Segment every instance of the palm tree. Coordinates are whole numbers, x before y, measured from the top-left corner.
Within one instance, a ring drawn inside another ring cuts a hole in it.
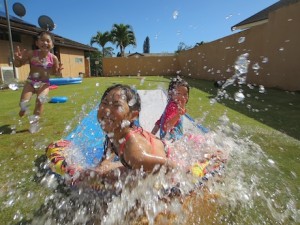
[[[130,25],[120,24],[114,24],[112,29],[111,32],[112,38],[112,42],[118,46],[116,47],[120,47],[120,52],[121,56],[124,56],[125,48],[130,45],[136,46],[136,41],[134,33],[132,28]]]
[[[91,38],[90,44],[91,46],[95,43],[99,44],[102,48],[102,57],[106,56],[105,55],[105,46],[107,43],[112,41],[111,34],[111,33],[107,31],[103,33],[102,33],[98,31],[96,35]]]

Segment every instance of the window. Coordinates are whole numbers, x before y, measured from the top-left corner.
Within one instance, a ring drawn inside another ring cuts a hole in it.
[[[9,39],[8,31],[3,29],[0,29],[0,40],[4,40],[8,41]],[[21,41],[21,35],[17,33],[13,32],[12,33],[12,40],[13,42],[17,42],[20,43]]]
[[[78,64],[82,64],[83,62],[83,58],[76,57],[75,59],[75,63]]]

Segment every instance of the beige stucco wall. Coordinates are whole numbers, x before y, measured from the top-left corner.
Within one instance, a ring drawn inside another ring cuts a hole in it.
[[[0,67],[12,67],[12,64],[9,64],[10,55],[10,46],[9,41],[1,40],[0,41]],[[13,43],[15,49],[18,45],[20,48],[21,49],[32,49],[32,43],[33,45],[32,38],[29,36],[23,36],[22,34],[21,39],[22,43]],[[17,68],[16,67],[17,78],[22,81],[27,79],[30,69],[29,65],[24,65],[24,66]]]
[[[78,77],[80,72],[85,73],[85,63],[84,52],[81,50],[72,49],[63,47],[61,47],[59,48],[60,56],[60,61],[63,65],[62,76],[65,77]]]
[[[270,14],[268,23],[263,24],[202,45],[189,50],[180,52],[177,56],[143,57],[105,58],[103,62],[104,66],[104,76],[114,76],[135,75],[139,74],[144,76],[151,75],[174,75],[179,74],[183,76],[189,76],[201,79],[214,80],[226,79],[234,75],[234,68],[235,62],[238,56],[244,53],[249,53],[249,57],[250,63],[248,68],[247,79],[248,83],[264,85],[266,87],[274,87],[292,91],[300,90],[300,65],[299,61],[300,55],[300,31],[299,27],[300,21],[300,3],[296,3],[282,8]],[[245,41],[241,43],[238,41],[240,37],[244,37]],[[252,69],[257,62],[259,69]]]

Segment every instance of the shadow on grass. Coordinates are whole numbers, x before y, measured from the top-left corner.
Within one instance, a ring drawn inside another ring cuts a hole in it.
[[[10,126],[12,125],[5,124],[7,125],[2,125],[0,128],[0,134],[10,134],[8,135],[15,133],[22,133],[29,132],[29,130],[27,129],[19,130],[17,131]]]
[[[296,139],[300,140],[300,92],[291,92],[274,89],[265,89],[265,92],[261,93],[259,92],[259,88],[254,86],[246,86],[230,85],[225,90],[229,97],[227,98],[222,97],[217,101],[221,104],[258,121],[264,124],[290,136]],[[218,88],[215,87],[213,81],[201,81],[190,79],[188,81],[191,86],[205,92],[210,94],[209,98],[216,98],[218,93]],[[246,98],[240,102],[235,101],[234,94],[241,90]]]

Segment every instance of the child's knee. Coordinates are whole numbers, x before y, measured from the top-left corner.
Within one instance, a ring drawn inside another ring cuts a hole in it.
[[[39,104],[43,104],[47,102],[48,102],[49,99],[48,98],[47,94],[40,94],[37,98],[37,103]]]

